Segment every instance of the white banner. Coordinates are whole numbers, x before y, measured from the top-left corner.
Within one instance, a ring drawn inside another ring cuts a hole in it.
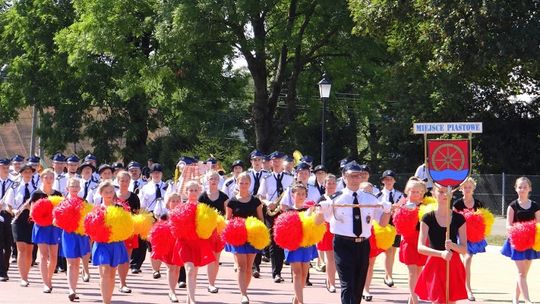
[[[413,134],[435,134],[458,133],[482,133],[482,122],[440,122],[438,123],[414,123],[413,128]]]

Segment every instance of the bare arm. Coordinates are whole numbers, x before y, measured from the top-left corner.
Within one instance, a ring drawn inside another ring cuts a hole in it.
[[[232,209],[228,206],[229,200],[227,200],[227,202],[226,200],[224,204],[225,210],[225,216],[226,220],[230,220],[232,217]]]
[[[434,256],[444,258],[442,259],[448,260],[451,258],[452,252],[445,250],[446,251],[437,250],[433,249],[426,245],[429,230],[429,226],[423,222],[421,222],[420,229],[419,237],[418,246],[417,248],[419,253],[430,256]]]
[[[467,238],[466,229],[466,225],[465,223],[459,228],[458,232],[459,236],[459,244],[457,244],[449,240],[446,241],[445,246],[447,250],[452,250],[460,254],[466,254],[467,252]]]
[[[257,216],[259,220],[264,221],[263,212],[263,204],[260,204],[257,208]]]
[[[514,212],[514,210],[509,206],[507,210],[506,227],[507,230],[511,228],[513,224]],[[538,216],[537,217],[538,219]]]

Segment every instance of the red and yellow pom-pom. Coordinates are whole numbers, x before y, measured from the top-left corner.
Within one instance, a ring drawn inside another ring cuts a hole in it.
[[[134,231],[134,235],[139,235],[143,239],[147,239],[152,228],[154,222],[154,218],[152,214],[149,212],[144,211],[140,213],[133,215]]]
[[[255,249],[262,250],[270,244],[270,234],[265,224],[257,218],[250,216],[245,220],[245,224],[247,232],[247,240]]]
[[[405,237],[412,236],[416,233],[416,227],[418,223],[418,208],[410,209],[404,207],[396,209],[393,215],[393,223],[396,229],[397,233]]]
[[[324,223],[318,224],[315,223],[315,213],[309,214],[305,211],[299,213],[302,224],[303,236],[302,241],[300,244],[301,247],[308,247],[316,244],[320,242],[323,238],[326,231],[326,226]]]
[[[217,219],[219,214],[217,210],[211,207],[204,203],[198,203],[196,213],[196,232],[198,237],[202,239],[208,239],[213,233],[216,228],[218,219]]]
[[[480,212],[475,212],[468,210],[464,210],[460,212],[465,218],[466,222],[467,240],[474,243],[482,241],[485,237],[485,232],[486,226],[484,222],[484,218]]]
[[[418,217],[419,221],[421,221],[425,214],[429,213],[429,212],[437,210],[438,206],[438,205],[435,200],[435,203],[421,204],[418,208]]]
[[[373,220],[372,223],[373,228],[372,233],[374,233],[376,247],[384,251],[388,250],[393,244],[395,239],[396,234],[396,230],[394,226],[390,225],[382,226],[375,220]]]
[[[111,230],[106,224],[106,209],[101,207],[96,207],[85,217],[84,224],[85,230],[88,235],[92,240],[96,242],[107,243],[111,234]]]
[[[105,223],[109,228],[111,233],[107,242],[109,243],[123,241],[129,238],[133,235],[134,229],[133,219],[131,213],[123,208],[118,206],[107,206],[105,214]]]
[[[423,198],[422,204],[427,205],[433,204],[437,205],[438,203],[436,199],[433,197],[431,196],[427,196]]]
[[[219,236],[220,235],[221,235],[227,224],[226,225],[225,219],[222,215],[218,215],[217,220],[216,230]]]
[[[70,198],[62,201],[57,207],[53,209],[54,224],[69,233],[75,232],[78,229],[80,221],[84,221],[84,217],[81,218],[81,210],[84,209],[84,204],[82,199],[78,198]]]
[[[175,236],[180,239],[187,240],[195,240],[199,238],[196,231],[196,222],[197,204],[191,203],[184,203],[186,204],[181,204],[172,210],[171,210],[169,219],[171,226],[172,231]]]
[[[86,217],[86,215],[92,211],[94,207],[95,206],[91,204],[86,201],[83,201],[82,205],[80,207],[80,219],[78,224],[78,228],[74,232],[80,235],[86,235],[86,233],[84,225],[84,221]]]
[[[537,223],[536,226],[535,242],[533,248],[536,251],[540,252],[540,223]]]
[[[535,245],[536,235],[536,225],[535,221],[528,221],[526,222],[519,222],[515,223],[510,227],[509,232],[509,239],[512,246],[515,249],[519,251],[524,251],[530,249]]]
[[[299,248],[301,243],[303,239],[303,227],[302,222],[298,213],[299,212],[289,211],[278,216],[274,223],[274,240],[278,246],[291,251]]]
[[[485,208],[480,208],[475,212],[479,212],[482,216],[484,220],[485,228],[485,233],[484,237],[486,237],[491,234],[491,230],[494,223],[495,219],[494,215],[487,209]]]
[[[171,229],[169,222],[164,221],[160,221],[153,226],[150,233],[149,238],[152,247],[153,255],[157,257],[163,257],[168,255],[172,247],[176,242]]]
[[[64,197],[56,195],[52,195],[54,196],[49,196],[48,198],[51,202],[53,206],[54,207],[58,206],[64,199]]]
[[[237,217],[228,221],[225,228],[222,232],[222,237],[223,241],[233,246],[238,246],[242,245],[246,243],[248,239],[246,226],[244,218]]]
[[[38,200],[31,205],[30,216],[35,223],[40,226],[48,226],[52,225],[53,221],[53,205],[48,198],[43,198]]]

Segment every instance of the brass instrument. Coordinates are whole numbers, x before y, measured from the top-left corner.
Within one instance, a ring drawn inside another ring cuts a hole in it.
[[[276,216],[282,211],[281,208],[281,202],[286,191],[283,191],[280,195],[276,200],[275,203],[276,205],[274,210],[271,210],[267,207],[266,213],[267,215],[272,217]]]

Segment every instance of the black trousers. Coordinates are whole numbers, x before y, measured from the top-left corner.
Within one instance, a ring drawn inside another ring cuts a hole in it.
[[[257,254],[256,254],[253,265],[252,266],[252,270],[255,271],[260,272],[260,265],[262,261],[262,255],[263,254],[259,253]]]
[[[1,211],[0,214],[3,217],[4,221],[0,223],[0,277],[6,277],[9,269],[10,261],[12,250],[13,239],[11,229],[11,224],[12,216],[6,211]]]
[[[369,265],[369,261],[370,245],[367,239],[365,241],[357,243],[350,239],[348,239],[335,235],[333,243],[337,271],[341,282],[341,304],[356,304],[361,303],[363,290]]]
[[[179,276],[178,281],[178,283],[182,282],[186,283],[187,281],[185,267],[183,266],[181,267],[180,268]]]
[[[140,270],[141,267],[146,257],[146,253],[148,248],[148,244],[150,244],[145,240],[141,239],[139,235],[139,241],[138,239],[139,244],[138,248],[133,249],[131,256],[130,264],[130,268]]]
[[[285,255],[284,254],[284,250],[275,243],[273,233],[273,227],[274,221],[277,216],[273,217],[269,216],[264,212],[265,225],[269,228],[270,232],[271,242],[268,248],[270,256],[272,271],[272,277],[281,276],[281,274],[284,262]]]

